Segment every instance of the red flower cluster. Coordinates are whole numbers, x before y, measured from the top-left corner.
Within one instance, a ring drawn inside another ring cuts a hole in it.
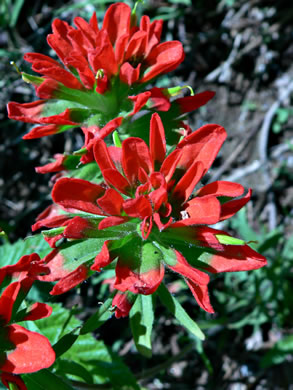
[[[150,299],[136,296],[157,293],[162,298],[163,285],[159,288],[166,271],[173,271],[183,277],[200,307],[210,313],[214,312],[208,293],[209,273],[253,270],[266,265],[266,259],[252,249],[242,240],[232,237],[223,231],[208,226],[230,218],[250,200],[251,190],[245,191],[242,185],[226,181],[218,181],[201,186],[201,181],[211,166],[226,138],[226,129],[216,124],[207,124],[194,132],[183,122],[185,114],[206,104],[214,95],[210,90],[194,95],[191,87],[191,96],[177,98],[184,87],[142,89],[145,84],[161,74],[174,70],[184,59],[182,44],[177,41],[161,43],[162,19],[151,23],[148,16],[143,16],[138,26],[135,12],[128,5],[120,2],[110,5],[100,29],[94,12],[89,22],[79,17],[74,19],[75,28],[57,18],[52,23],[52,32],[46,40],[61,62],[39,53],[26,53],[24,58],[40,76],[22,73],[23,80],[33,84],[40,100],[23,104],[12,102],[8,104],[9,118],[38,125],[22,138],[29,139],[59,133],[75,127],[81,127],[85,137],[83,147],[72,155],[57,154],[54,161],[36,169],[38,173],[56,172],[52,194],[53,204],[40,214],[32,229],[50,228],[42,233],[52,249],[42,260],[37,254],[24,256],[15,264],[0,268],[0,378],[8,389],[13,382],[20,390],[27,390],[18,374],[31,373],[51,366],[55,360],[55,353],[46,337],[17,325],[19,321],[33,321],[51,315],[51,308],[42,302],[25,309],[23,302],[35,280],[57,282],[50,293],[55,296],[64,293],[106,267],[110,274],[103,282],[110,285],[110,291],[116,291],[111,303],[117,318],[127,316],[136,300],[134,315],[141,314],[142,302]],[[109,136],[113,133],[115,146],[109,146]],[[150,125],[149,137],[145,130]]]
[[[224,232],[206,226],[229,218],[247,203],[251,195],[251,190],[243,197],[244,189],[240,184],[222,181],[211,183],[200,188],[198,184],[210,167],[226,137],[226,133],[223,127],[213,124],[204,126],[184,138],[171,153],[167,154],[164,129],[158,114],[153,114],[150,125],[149,148],[142,139],[131,137],[123,141],[121,148],[112,146],[108,147],[103,140],[96,140],[93,149],[95,159],[103,175],[104,183],[98,184],[79,179],[69,178],[58,179],[51,194],[56,205],[50,208],[38,221],[34,228],[38,228],[42,226],[59,228],[47,233],[50,244],[54,247],[60,238],[67,238],[74,249],[74,244],[100,238],[104,242],[100,250],[80,255],[81,260],[74,263],[62,245],[53,250],[44,260],[50,270],[50,274],[41,278],[48,281],[59,280],[50,294],[60,294],[73,287],[88,277],[92,271],[99,271],[117,259],[114,287],[122,293],[131,292],[135,294],[153,294],[163,279],[165,266],[183,276],[200,306],[208,312],[213,312],[209,299],[207,286],[210,277],[202,271],[218,272],[250,270],[262,267],[266,262],[265,258],[254,251],[242,241],[231,237]],[[125,316],[125,297],[120,297],[116,301],[117,308],[121,302]],[[192,258],[189,246],[193,248]]]
[[[20,104],[13,102],[9,103],[8,110],[9,117],[13,119],[40,125],[32,129],[24,138],[26,139],[37,138],[61,132],[73,127],[82,126],[86,129],[94,126],[97,133],[103,125],[123,112],[125,116],[134,114],[145,104],[150,96],[148,91],[135,96],[129,96],[130,87],[134,87],[147,82],[159,75],[173,70],[184,60],[184,53],[182,45],[179,41],[171,41],[160,43],[162,28],[162,20],[157,20],[151,23],[149,17],[144,15],[138,27],[129,6],[123,3],[115,3],[107,9],[101,30],[99,29],[95,12],[89,22],[77,16],[74,20],[76,29],[63,20],[55,19],[52,25],[53,34],[48,35],[47,42],[55,52],[63,64],[45,55],[37,53],[26,53],[24,59],[32,64],[32,69],[43,77],[39,77],[23,74],[24,80],[32,83],[36,88],[36,93],[42,100],[31,103]]]
[[[15,383],[20,390],[26,390],[26,387],[20,377],[14,375],[25,373],[31,373],[50,366],[55,362],[55,354],[47,338],[35,332],[30,331],[19,325],[15,322],[26,321],[33,321],[50,316],[52,311],[51,307],[43,303],[36,303],[26,310],[19,310],[20,305],[28,293],[34,281],[39,275],[48,273],[49,271],[36,253],[31,255],[23,256],[16,264],[7,266],[0,268],[0,291],[2,290],[0,297],[0,327],[1,325],[0,340],[1,349],[0,356],[0,376],[4,385],[9,389],[9,382]]]

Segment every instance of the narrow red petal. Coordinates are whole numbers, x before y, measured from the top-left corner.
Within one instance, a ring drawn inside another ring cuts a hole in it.
[[[0,323],[1,321],[2,325],[4,320],[4,324],[8,324],[10,322],[13,308],[13,306],[16,300],[21,288],[21,283],[19,282],[15,282],[6,287],[6,288],[3,292],[0,298]]]
[[[160,171],[164,176],[167,183],[170,181],[176,169],[177,165],[181,158],[182,152],[182,150],[178,149],[172,152],[172,153],[168,155],[162,164]]]
[[[104,218],[99,224],[98,229],[100,230],[105,229],[110,227],[119,225],[129,221],[130,218],[129,217],[115,216],[109,216],[111,217]]]
[[[93,13],[92,18],[91,20],[94,25],[95,29],[93,29],[91,24],[86,22],[83,18],[79,17],[74,18],[74,23],[92,45],[92,47],[95,47],[97,39],[98,32],[99,32],[95,13]]]
[[[243,197],[239,199],[232,200],[221,205],[221,218],[219,219],[223,220],[227,219],[231,217],[243,207],[247,204],[250,199],[252,194],[252,190],[250,189],[249,189],[247,194]]]
[[[44,227],[52,228],[61,226],[72,218],[67,216],[69,215],[61,214],[62,211],[59,206],[58,206],[54,204],[49,206],[40,214],[39,214],[34,225],[32,225],[32,231],[34,231],[40,228],[46,226]]]
[[[145,55],[146,46],[147,42],[147,34],[145,31],[139,30],[138,29],[131,37],[128,43],[125,54],[124,58],[125,62],[132,58],[140,58]]]
[[[181,221],[181,226],[185,225],[200,224],[205,224],[209,225],[217,223],[220,220],[221,208],[220,202],[218,201],[216,197],[209,196],[200,198],[195,197],[185,204],[185,210],[188,214],[188,218]],[[180,223],[176,225],[180,227]]]
[[[117,292],[115,296],[112,301],[112,307],[115,307],[115,317],[117,318],[126,317],[128,316],[132,306],[132,303],[128,300],[127,295],[128,294]]]
[[[64,293],[75,287],[79,284],[81,283],[88,278],[89,274],[89,270],[85,265],[81,265],[73,271],[68,274],[59,281],[53,288],[50,292],[51,295],[59,295]]]
[[[201,179],[204,173],[204,167],[201,161],[195,161],[188,169],[181,179],[177,183],[172,194],[172,198],[176,201],[182,203],[186,202],[192,193],[195,187]]]
[[[81,89],[84,87],[77,78],[71,73],[63,68],[61,64],[47,56],[36,53],[27,53],[24,55],[24,59],[32,64],[32,69],[36,72],[60,82],[64,85],[69,88],[77,89]]]
[[[116,169],[116,168],[109,153],[107,146],[103,140],[99,139],[95,141],[94,148],[93,147],[95,159],[100,168],[102,172],[106,169]]]
[[[140,196],[134,199],[126,200],[123,205],[123,208],[126,213],[130,216],[134,218],[137,218],[144,219],[144,218],[152,215],[152,207],[149,201],[144,196]]]
[[[123,141],[122,146],[122,164],[125,175],[129,182],[133,185],[137,184],[139,169],[140,168],[144,169],[147,173],[152,173],[152,163],[149,150],[145,142],[139,138],[131,137]]]
[[[191,266],[184,257],[181,253],[176,250],[175,251],[177,263],[175,265],[171,265],[167,264],[168,267],[172,270],[187,278],[193,282],[194,283],[200,285],[207,285],[209,282],[209,276],[205,273]]]
[[[267,263],[266,258],[252,249],[247,245],[225,245],[223,250],[217,253],[211,254],[209,259],[204,267],[209,272],[216,273],[225,272],[246,271],[258,269],[266,265]]]
[[[110,242],[108,239],[103,245],[103,246],[100,252],[96,257],[94,261],[94,263],[91,267],[91,270],[95,271],[100,272],[102,268],[110,264],[112,261],[108,247],[108,246]]]
[[[52,124],[50,125],[39,126],[34,128],[21,138],[25,139],[23,140],[34,139],[56,134],[60,132],[60,130],[61,130],[59,125]]]
[[[148,91],[144,92],[143,92],[135,96],[128,96],[128,99],[132,100],[134,104],[134,106],[133,111],[129,114],[130,116],[136,114],[147,102],[150,96],[150,92]]]
[[[61,67],[60,63],[57,61],[48,56],[39,53],[35,53],[29,52],[24,54],[24,60],[32,64],[39,61],[45,61],[52,64],[53,65]],[[60,19],[59,21],[61,22]]]
[[[150,127],[150,139],[149,141],[151,157],[153,164],[154,168],[157,162],[161,165],[165,158],[166,152],[166,142],[164,129],[162,121],[160,117],[157,113],[154,113],[151,118]]]
[[[152,87],[154,88],[150,89],[151,95],[150,102],[151,100],[150,108],[155,109],[158,111],[169,111],[171,104],[169,98],[162,92],[163,88]]]
[[[225,129],[223,127],[216,124],[209,124],[202,127],[191,134],[185,137],[176,147],[182,150],[182,155],[177,167],[187,170],[191,165],[195,161],[201,161],[204,166],[204,172],[207,172],[214,160],[227,136]]]
[[[181,42],[177,41],[169,41],[160,44],[155,47],[147,58],[146,61],[149,67],[148,70],[141,79],[140,82],[144,83],[150,80],[160,74],[168,72],[174,70],[184,59],[184,51]]]
[[[103,25],[102,29],[107,31],[113,47],[115,43],[119,38],[119,37],[125,34],[129,34],[130,30],[130,26],[131,8],[127,5],[123,3],[119,2],[110,6],[107,11],[104,17]]]
[[[114,187],[120,192],[126,195],[129,195],[129,190],[130,192],[131,187],[129,183],[124,176],[122,176],[120,172],[119,172],[115,169],[106,169],[102,172],[105,180],[108,185],[112,185]]]
[[[233,197],[237,197],[242,195],[244,191],[244,187],[240,184],[226,181],[217,181],[208,184],[204,186],[200,189],[198,190],[196,195],[199,196],[210,195],[220,196]]]
[[[112,46],[107,33],[105,30],[101,30],[98,35],[99,44],[96,48],[88,50],[88,56],[89,62],[94,72],[96,72],[101,69],[105,71],[110,78],[113,75],[117,74],[118,70],[118,66],[116,62],[114,50]]]
[[[69,68],[71,67],[76,69],[78,72],[80,79],[84,86],[88,89],[92,89],[96,81],[93,73],[89,66],[88,61],[82,56],[80,54],[73,51],[70,55],[65,58],[64,61],[65,65]]]
[[[141,231],[143,239],[145,239],[146,240],[151,232],[153,224],[152,220],[152,216],[149,216],[144,218],[141,224]]]
[[[127,43],[129,39],[129,34],[122,34],[124,35],[120,35],[116,42],[115,47],[115,58],[118,65],[118,66],[122,64],[124,58],[125,50]]]
[[[163,204],[167,202],[168,198],[168,194],[166,188],[161,187],[156,190],[151,192],[149,195],[149,199],[151,200],[153,207],[154,211],[158,211],[162,205]]]
[[[185,113],[193,111],[204,105],[215,96],[215,92],[211,91],[204,91],[204,92],[196,94],[193,96],[189,96],[181,98],[175,100],[174,105],[178,105],[181,113]]]
[[[137,82],[139,78],[140,72],[141,64],[137,64],[139,65],[135,68],[130,63],[126,62],[121,66],[119,74],[120,81],[130,86]],[[134,114],[135,113],[131,114],[134,115]]]
[[[26,103],[21,104],[16,102],[9,102],[7,106],[8,116],[11,119],[29,123],[40,123],[40,119],[42,116],[42,112],[45,108],[46,102],[42,100],[39,100],[34,102]]]
[[[94,228],[90,222],[87,219],[77,216],[73,218],[72,218],[66,227],[62,235],[67,238],[74,239],[79,239],[86,238],[87,236],[87,232],[88,230],[92,230]]]
[[[193,282],[187,279],[185,280],[191,291],[193,295],[200,307],[209,313],[214,313],[214,310],[210,302],[208,291],[208,286],[206,285],[200,285]]]
[[[38,167],[35,168],[36,172],[42,174],[55,172],[59,172],[65,169],[64,163],[66,159],[66,155],[62,154],[55,154],[54,156],[55,160],[52,162],[42,166]]]
[[[54,202],[66,209],[71,208],[95,214],[101,215],[102,211],[96,203],[97,199],[103,195],[105,191],[103,187],[81,179],[69,178],[60,178],[56,183],[53,188],[52,194],[52,198]]]
[[[48,317],[51,315],[52,311],[52,307],[44,303],[37,302],[32,305],[27,315],[23,318],[22,317],[22,321],[34,321],[39,319]]]
[[[99,136],[102,140],[103,139],[109,135],[122,124],[123,117],[117,117],[107,123],[104,127],[100,129]]]
[[[39,275],[38,280],[49,282],[51,282],[59,280],[65,277],[69,274],[70,274],[71,270],[64,267],[65,260],[61,253],[60,253],[58,249],[53,249],[49,254],[42,259],[44,264],[46,265],[50,272],[44,276],[40,276]]]
[[[98,205],[100,206],[104,213],[108,214],[112,216],[116,216],[114,215],[120,216],[120,215],[122,211],[122,207],[124,200],[120,194],[116,191],[113,189],[107,189],[104,195],[97,200]]]

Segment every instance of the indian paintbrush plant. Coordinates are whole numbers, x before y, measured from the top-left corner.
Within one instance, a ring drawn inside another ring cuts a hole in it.
[[[139,352],[148,357],[152,354],[151,333],[154,320],[155,296],[174,314],[179,323],[199,338],[204,340],[204,334],[186,312],[164,282],[164,274],[171,271],[183,278],[201,309],[209,313],[214,313],[208,290],[210,275],[216,273],[254,270],[264,266],[267,260],[252,249],[244,240],[232,237],[226,232],[210,226],[234,216],[250,199],[251,191],[236,183],[221,180],[202,185],[202,180],[210,168],[227,136],[225,129],[217,124],[208,124],[193,130],[184,122],[186,114],[206,104],[215,94],[211,91],[179,97],[185,87],[158,88],[154,86],[156,78],[177,68],[184,59],[183,45],[177,41],[161,42],[162,20],[151,21],[145,14],[138,22],[135,5],[133,10],[125,3],[115,3],[109,7],[99,28],[95,12],[88,22],[79,16],[74,19],[74,27],[59,19],[54,20],[47,42],[57,55],[58,60],[39,53],[26,53],[23,58],[30,63],[35,74],[21,73],[23,80],[33,85],[39,100],[22,104],[11,102],[7,105],[9,118],[37,125],[22,138],[26,140],[48,136],[80,127],[84,135],[84,146],[71,154],[57,154],[47,165],[35,168],[39,174],[56,172],[51,197],[53,203],[38,216],[32,230],[42,229],[43,238],[51,245],[44,255],[25,254],[13,263],[0,267],[0,318],[1,324],[0,371],[3,384],[10,389],[34,389],[26,374],[22,380],[20,375],[36,372],[51,366],[53,374],[60,355],[60,341],[52,346],[44,335],[26,328],[26,322],[50,316],[52,309],[45,303],[28,304],[27,296],[34,283],[57,282],[51,287],[50,296],[64,294],[89,278],[93,279],[105,273],[104,282],[110,285],[110,297],[85,324],[79,325],[64,352],[68,350],[80,336],[93,331],[114,313],[117,318],[130,316],[131,326],[136,347]],[[82,180],[77,173],[86,166],[92,168],[84,173]]]

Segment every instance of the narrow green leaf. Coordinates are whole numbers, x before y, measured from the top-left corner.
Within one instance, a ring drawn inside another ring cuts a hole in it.
[[[56,344],[52,346],[55,352],[57,358],[67,352],[68,350],[74,343],[77,339],[79,335],[78,334],[70,333],[69,333],[60,338]]]
[[[68,383],[58,376],[54,374],[47,369],[45,369],[35,373],[22,375],[22,377],[26,384],[29,390],[74,390],[74,388],[68,384]]]
[[[143,355],[149,358],[152,356],[152,351],[151,338],[152,330],[154,319],[154,314],[153,299],[152,295],[138,295],[134,304],[130,312],[130,323],[133,336],[137,350]]]
[[[121,141],[119,137],[119,134],[116,129],[113,133],[113,141],[115,146],[121,148],[122,146],[122,145]]]
[[[38,86],[42,84],[42,83],[45,79],[41,77],[36,76],[28,74],[24,72],[21,73],[23,81],[29,84],[34,84],[32,85]]]
[[[16,0],[13,6],[12,13],[11,12],[10,24],[9,22],[10,27],[15,27],[16,24],[22,7],[24,3],[24,0]]]
[[[68,375],[72,375],[73,377],[77,377],[82,379],[88,384],[92,384],[93,382],[93,376],[85,367],[78,363],[64,359],[59,359],[56,365],[57,367],[57,373],[61,373],[59,374],[62,375],[62,373],[66,373]]]
[[[9,382],[9,390],[18,390],[18,386],[16,384],[12,383]]]
[[[229,245],[245,245],[245,241],[237,238],[226,235],[218,234],[215,235],[218,240],[220,244]]]
[[[166,287],[162,282],[157,291],[161,301],[175,317],[179,322],[183,326],[189,331],[201,340],[205,340],[205,336],[199,327],[191,318],[175,297],[172,296]]]
[[[103,304],[84,324],[80,330],[80,334],[83,335],[93,331],[100,327],[100,326],[112,316],[112,314],[110,310],[112,303],[112,299],[114,294],[112,294]]]

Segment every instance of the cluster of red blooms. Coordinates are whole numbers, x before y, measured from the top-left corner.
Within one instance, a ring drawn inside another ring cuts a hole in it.
[[[9,118],[37,124],[24,138],[36,138],[61,132],[74,127],[81,127],[85,135],[84,147],[74,155],[56,154],[55,161],[37,169],[39,173],[58,172],[52,192],[53,203],[38,218],[32,229],[50,228],[42,233],[52,248],[51,252],[41,260],[37,255],[24,256],[17,264],[0,269],[0,283],[7,286],[6,277],[15,280],[5,288],[0,299],[1,336],[6,347],[0,367],[3,383],[16,382],[21,390],[26,387],[11,375],[32,372],[53,364],[55,352],[43,337],[14,324],[15,321],[37,319],[50,315],[49,306],[38,303],[26,312],[18,312],[20,294],[24,297],[34,280],[57,282],[50,294],[63,294],[103,268],[115,269],[115,277],[108,282],[116,292],[112,304],[117,318],[127,316],[138,294],[148,295],[154,293],[162,282],[166,270],[170,269],[183,277],[200,307],[210,313],[214,312],[208,294],[209,273],[251,270],[264,266],[267,260],[248,246],[244,241],[232,237],[223,231],[208,226],[230,218],[250,200],[251,190],[246,191],[241,184],[219,181],[201,186],[200,181],[210,168],[227,136],[224,128],[215,124],[208,124],[193,132],[182,120],[183,115],[207,103],[215,95],[210,91],[191,96],[173,99],[183,88],[153,88],[141,93],[142,86],[159,75],[173,70],[182,62],[184,55],[181,43],[176,41],[160,43],[162,21],[151,22],[147,16],[143,16],[138,27],[135,13],[125,3],[116,3],[107,10],[101,30],[99,29],[95,12],[88,23],[80,17],[74,18],[75,28],[58,19],[53,22],[53,33],[46,39],[63,64],[42,54],[28,53],[24,57],[42,77],[23,74],[24,80],[33,84],[41,100],[26,104],[8,103]],[[97,176],[88,180],[75,178],[72,168],[92,162],[97,174],[101,171],[102,181],[97,183]],[[115,131],[125,140],[116,139],[115,146],[110,144],[109,135]],[[47,349],[45,362],[39,358],[38,344]],[[28,360],[23,353],[23,347],[31,354]],[[2,308],[9,302],[9,312]]]
[[[50,366],[55,362],[55,353],[50,344],[47,338],[35,332],[30,331],[16,323],[22,321],[33,321],[50,316],[52,311],[51,307],[44,303],[35,303],[31,306],[24,309],[21,305],[38,276],[49,272],[48,268],[43,264],[39,256],[35,253],[21,257],[17,263],[0,268],[0,346],[0,376],[3,384],[8,388],[10,382],[15,383],[20,390],[26,390],[26,387],[21,378],[15,374],[31,373]]]

